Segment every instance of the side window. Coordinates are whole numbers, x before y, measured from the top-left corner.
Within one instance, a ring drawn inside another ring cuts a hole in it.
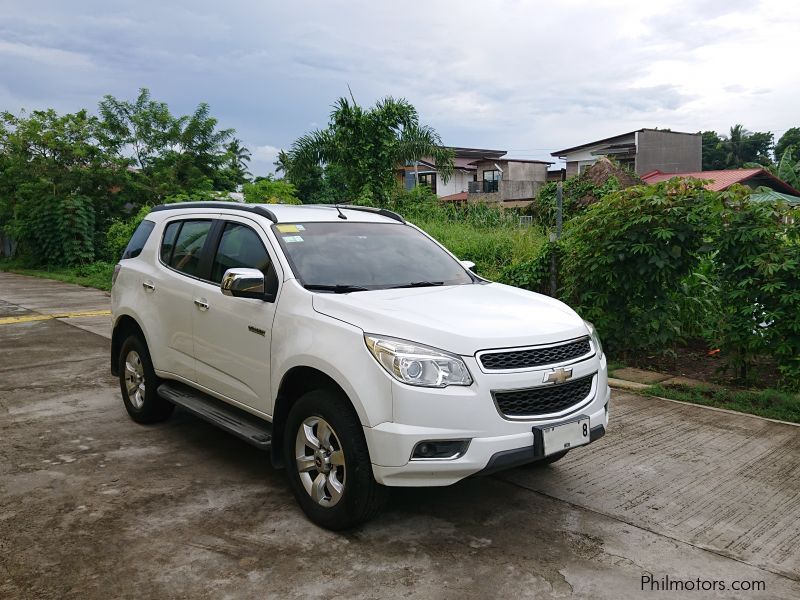
[[[170,260],[171,260],[176,238],[181,225],[181,221],[175,221],[167,225],[164,232],[160,249],[160,259],[165,264],[170,264]]]
[[[247,226],[229,221],[224,228],[212,266],[211,280],[216,283],[221,283],[225,271],[232,268],[254,268],[259,270],[264,274],[266,293],[273,293],[277,291],[278,280],[274,267],[266,250],[261,240],[254,230]]]
[[[195,277],[199,276],[200,256],[211,226],[211,220],[199,220],[197,221],[184,221],[177,235],[169,264],[173,268],[181,272]]]
[[[121,260],[138,257],[141,252],[154,227],[155,223],[148,220],[142,220],[132,236],[121,257]]]

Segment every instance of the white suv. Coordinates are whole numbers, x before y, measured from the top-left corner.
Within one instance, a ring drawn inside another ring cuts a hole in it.
[[[112,293],[113,330],[111,368],[119,376],[125,408],[136,422],[150,423],[166,419],[177,405],[263,449],[271,449],[271,463],[287,468],[293,493],[311,520],[330,529],[348,528],[370,517],[380,508],[388,486],[442,486],[464,478],[532,462],[547,464],[604,435],[608,420],[607,365],[597,333],[571,309],[555,299],[482,279],[424,232],[390,211],[351,206],[294,206],[200,202],[157,206],[138,227],[116,269]]]

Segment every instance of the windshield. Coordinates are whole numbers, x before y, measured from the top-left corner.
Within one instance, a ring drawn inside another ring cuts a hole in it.
[[[461,264],[430,239],[412,227],[400,224],[378,223],[318,222],[298,224],[278,224],[273,227],[282,248],[300,282],[309,289],[334,292],[346,292],[403,287],[419,287],[431,285],[459,285],[473,283],[474,279]]]

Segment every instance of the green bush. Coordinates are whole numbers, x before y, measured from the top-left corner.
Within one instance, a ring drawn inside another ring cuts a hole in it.
[[[784,224],[785,208],[774,202],[750,202],[750,191],[738,185],[720,195],[722,206],[715,216],[713,241],[715,266],[718,274],[720,301],[716,341],[731,360],[739,375],[745,382],[750,379],[749,367],[758,356],[770,355],[777,361],[786,387],[800,388],[800,228],[796,221]]]
[[[34,184],[21,186],[19,197],[24,198],[17,213],[17,225],[15,233],[22,253],[37,264],[74,265],[92,261],[94,256],[95,215],[92,199],[74,193],[63,197],[54,197],[46,193],[41,186]]]
[[[297,191],[294,185],[285,180],[261,179],[253,183],[244,183],[243,188],[244,198],[247,203],[292,204],[301,204],[301,202],[297,197]]]
[[[586,318],[596,324],[610,350],[623,356],[633,351],[645,349],[668,349],[687,334],[674,303],[674,292],[697,267],[711,208],[701,183],[697,181],[680,182],[673,180],[653,186],[636,186],[609,194],[570,221],[561,242],[562,247],[559,277],[560,295]]]
[[[619,190],[620,186],[617,178],[612,176],[603,185],[598,186],[583,176],[574,176],[563,182],[562,207],[562,220],[565,222],[583,211],[587,205],[581,201],[587,197],[601,198],[610,193]],[[536,198],[527,211],[534,217],[534,221],[540,226],[549,228],[556,226],[557,214],[557,182],[549,182],[541,188]]]
[[[560,245],[556,242],[551,242],[542,245],[534,258],[515,263],[503,269],[501,279],[504,283],[536,292],[546,294],[551,294],[551,282],[553,261],[555,257],[557,272],[560,258]]]

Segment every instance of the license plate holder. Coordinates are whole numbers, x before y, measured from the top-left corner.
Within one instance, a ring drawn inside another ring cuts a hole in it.
[[[589,444],[591,435],[590,420],[588,416],[582,415],[567,422],[550,425],[533,427],[535,454],[539,456],[548,456],[552,454],[584,445]]]

